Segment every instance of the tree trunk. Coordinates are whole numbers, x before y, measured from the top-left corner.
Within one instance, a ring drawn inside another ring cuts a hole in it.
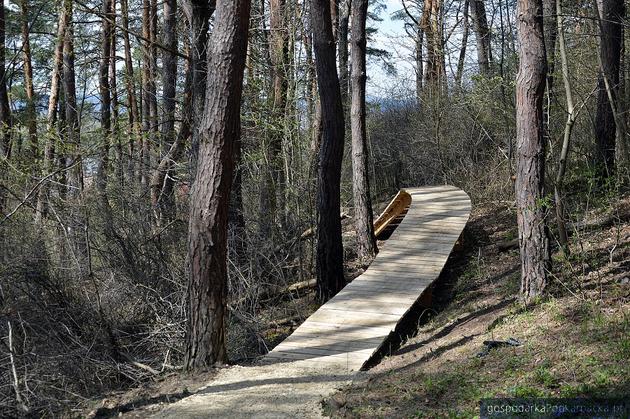
[[[160,203],[168,202],[168,197],[172,197],[174,192],[174,182],[166,177],[173,176],[172,169],[172,163],[178,160],[183,153],[185,147],[185,143],[191,135],[191,127],[193,116],[193,90],[192,86],[193,80],[193,73],[192,58],[186,62],[186,73],[184,91],[184,98],[182,108],[182,120],[178,134],[166,153],[161,159],[156,169],[153,173],[151,181],[151,198],[154,205],[155,217],[159,226],[164,216],[167,221],[173,219],[175,215],[175,208],[166,206],[160,209]],[[190,57],[190,48],[188,48],[188,54]]]
[[[143,118],[142,124],[143,140],[141,155],[140,170],[141,183],[146,186],[149,186],[149,178],[148,174],[151,162],[151,144],[155,144],[157,129],[157,104],[155,78],[156,72],[156,50],[154,46],[157,14],[155,0],[143,0],[142,33],[144,39],[143,44],[143,66],[142,70],[143,86],[142,90],[143,94],[142,106]]]
[[[462,42],[459,56],[458,60],[457,69],[455,77],[455,83],[456,89],[461,92],[462,88],[462,82],[465,60],[468,41],[469,33],[469,5],[470,0],[465,0],[463,8],[463,27]]]
[[[600,23],[600,49],[601,73],[598,84],[599,89],[595,122],[596,150],[595,155],[595,166],[600,179],[614,174],[615,164],[616,130],[615,117],[606,87],[606,81],[610,84],[613,95],[613,101],[617,97],[618,91],[620,63],[622,44],[622,28],[621,24],[624,13],[624,0],[598,0],[598,9],[601,16]]]
[[[66,21],[65,26],[63,53],[63,79],[65,110],[65,140],[66,146],[65,165],[69,166],[76,161],[80,162],[68,173],[68,183],[70,194],[76,196],[83,190],[83,183],[82,160],[80,148],[80,138],[78,114],[78,110],[76,96],[76,87],[74,47],[73,12],[73,0],[64,0],[65,14]]]
[[[555,66],[555,49],[558,32],[556,8],[556,0],[543,0],[544,26],[544,36],[547,59],[547,66],[546,87],[548,98],[547,108],[549,108],[553,94],[554,68]]]
[[[110,79],[111,101],[111,111],[112,139],[116,145],[116,176],[119,187],[123,187],[124,183],[125,170],[124,165],[124,154],[122,140],[120,133],[120,105],[118,93],[117,74],[117,57],[116,53],[117,49],[116,18],[116,0],[112,0],[111,8],[112,12],[111,19],[112,30],[111,31],[111,53],[109,75]]]
[[[21,0],[22,26],[22,51],[24,59],[23,63],[24,83],[26,98],[26,124],[28,129],[28,133],[32,156],[37,160],[38,154],[37,118],[35,103],[35,96],[33,80],[33,73],[31,55],[29,17],[28,0]]]
[[[162,44],[166,47],[162,51],[162,105],[161,136],[161,141],[165,146],[167,150],[174,141],[175,135],[176,82],[177,76],[177,43],[176,20],[177,7],[176,0],[165,0],[163,3],[163,33]]]
[[[234,144],[240,134],[240,107],[244,66],[247,48],[250,0],[219,0],[212,35],[208,65],[213,71],[208,74],[205,111],[200,130],[200,144],[196,178],[191,193],[188,251],[190,270],[188,292],[189,298],[186,352],[186,369],[199,370],[227,361],[225,342],[225,323],[227,311],[227,216],[234,165]]]
[[[191,33],[191,62],[193,74],[193,86],[192,95],[193,111],[191,125],[192,137],[190,159],[190,168],[191,178],[194,179],[196,173],[200,136],[199,128],[203,114],[206,87],[208,36],[209,20],[214,12],[216,5],[214,0],[193,0],[183,2],[184,8],[188,17]]]
[[[415,84],[416,96],[416,100],[419,107],[422,100],[422,96],[424,76],[423,48],[424,36],[424,27],[421,23],[417,28],[417,36],[415,46],[416,83]]]
[[[338,45],[339,67],[339,76],[342,99],[345,108],[347,107],[349,91],[349,79],[348,56],[348,46],[349,24],[352,5],[352,0],[343,0],[340,9],[339,28]]]
[[[47,122],[45,138],[45,147],[42,165],[42,176],[46,176],[53,166],[53,162],[55,150],[55,142],[57,135],[55,128],[57,120],[60,86],[60,82],[62,70],[63,49],[66,19],[65,16],[65,10],[62,4],[59,13],[57,34],[54,54],[47,114]],[[47,210],[47,197],[49,188],[47,182],[42,184],[38,193],[35,222],[40,223],[45,215]]]
[[[486,76],[490,74],[492,58],[491,45],[491,36],[488,25],[486,12],[484,2],[484,0],[471,0],[470,9],[470,14],[473,21],[473,25],[477,41],[477,46],[478,62],[480,73]]]
[[[151,93],[151,76],[152,58],[150,41],[151,39],[151,5],[150,0],[143,0],[142,15],[142,34],[143,38],[142,47],[142,56],[143,54],[142,66],[142,144],[140,152],[140,180],[142,185],[148,185],[149,153],[149,144],[151,141],[151,109],[149,105]]]
[[[517,150],[516,195],[520,250],[522,267],[521,298],[527,304],[534,302],[542,293],[546,285],[550,259],[548,238],[545,225],[544,190],[545,144],[543,136],[543,102],[546,72],[546,59],[543,30],[542,0],[518,0],[518,17],[519,53],[520,60],[516,91]]]
[[[327,300],[345,286],[343,271],[343,252],[340,215],[340,182],[344,143],[344,119],[341,95],[336,63],[335,43],[330,12],[331,8],[331,0],[312,0],[311,17],[317,76],[321,106],[322,136],[319,158],[318,193],[318,215],[317,268],[318,292],[321,300]]]
[[[150,182],[150,189],[151,199],[158,225],[164,220],[168,222],[175,217],[175,204],[173,195],[174,183],[172,170],[173,162],[172,158],[178,153],[179,145],[173,147],[175,143],[175,120],[176,98],[177,60],[176,13],[177,9],[176,0],[166,0],[163,4],[163,37],[162,42],[165,47],[162,54],[162,79],[163,83],[162,94],[162,115],[160,135],[162,152],[157,166]]]
[[[112,52],[111,48],[112,26],[111,22],[112,16],[112,0],[104,0],[102,12],[103,16],[101,22],[102,28],[101,51],[101,57],[99,69],[99,91],[101,99],[100,110],[102,137],[100,148],[100,160],[96,177],[96,183],[100,193],[104,195],[107,184],[109,159],[109,149],[112,136],[111,121],[111,95],[109,78],[110,70],[110,63]]]
[[[9,157],[11,154],[11,131],[12,121],[7,89],[5,66],[5,11],[4,7],[0,7],[0,157]]]
[[[141,142],[140,133],[140,118],[135,86],[134,81],[134,72],[132,54],[129,33],[128,0],[121,0],[121,15],[122,33],[124,45],[125,59],[125,84],[127,95],[128,116],[130,129],[129,130],[128,151],[129,157],[127,170],[129,180],[134,178],[136,167],[135,163],[136,157],[135,144]]]
[[[442,0],[425,0],[422,17],[420,22],[422,30],[426,37],[427,54],[426,55],[426,69],[424,70],[425,84],[425,89],[428,89],[429,97],[434,97],[442,92],[446,86],[445,73],[445,66],[444,43],[442,27]]]
[[[338,39],[339,21],[339,0],[329,0],[331,21],[332,32],[332,36],[335,43]]]
[[[352,48],[351,52],[352,74],[352,92],[351,115],[352,147],[353,182],[353,193],[355,221],[355,227],[357,239],[357,252],[360,259],[369,259],[374,257],[377,251],[374,231],[368,172],[368,156],[366,132],[366,82],[367,78],[366,69],[366,25],[368,5],[368,0],[354,0],[352,7]]]
[[[564,130],[563,140],[554,187],[554,194],[555,212],[558,229],[558,241],[566,257],[570,254],[567,231],[563,199],[563,187],[564,175],[566,171],[568,155],[570,148],[571,135],[576,118],[576,113],[574,106],[568,63],[564,33],[562,9],[562,0],[556,0],[556,5],[559,48],[561,61],[562,75],[564,84],[567,107],[567,119]]]
[[[8,96],[6,79],[5,64],[5,9],[4,4],[0,6],[0,159],[9,158],[11,154],[11,115]],[[5,215],[6,195],[4,188],[0,188],[0,214]],[[4,168],[0,174],[0,181],[4,181],[5,173]],[[4,240],[0,235],[0,243],[4,244]]]
[[[272,114],[273,122],[267,146],[262,152],[266,154],[267,165],[261,190],[260,203],[260,224],[261,236],[270,236],[274,225],[278,225],[281,229],[284,224],[283,215],[285,210],[284,193],[284,174],[282,156],[282,147],[284,132],[286,101],[288,85],[286,69],[288,62],[288,29],[286,25],[286,5],[284,0],[270,0],[270,55],[272,66]]]

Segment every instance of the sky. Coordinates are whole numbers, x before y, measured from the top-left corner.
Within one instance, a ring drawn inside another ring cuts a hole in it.
[[[403,8],[400,0],[382,0],[387,8],[379,14],[383,21],[372,24],[378,31],[372,38],[369,46],[385,50],[392,54],[391,62],[397,71],[395,75],[388,74],[379,63],[372,60],[368,63],[368,77],[367,92],[368,96],[385,98],[393,95],[398,96],[413,95],[415,90],[415,72],[411,64],[411,60],[414,46],[412,41],[406,34],[402,20],[391,20],[391,14]]]

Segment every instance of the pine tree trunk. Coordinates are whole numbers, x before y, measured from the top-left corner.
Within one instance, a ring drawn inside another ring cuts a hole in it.
[[[567,110],[567,119],[565,125],[562,145],[554,187],[554,192],[555,212],[558,230],[558,241],[565,255],[568,256],[570,252],[565,216],[563,190],[564,176],[566,171],[571,142],[571,136],[574,124],[577,116],[574,106],[572,89],[565,43],[561,0],[555,0],[556,4],[558,35],[560,57],[561,59],[562,76],[565,89],[565,93]]]
[[[45,146],[42,165],[42,173],[45,177],[53,166],[54,162],[55,146],[55,142],[57,135],[55,129],[57,122],[59,98],[60,84],[62,69],[63,49],[66,19],[65,16],[65,10],[62,4],[59,13],[57,33],[53,62],[51,78],[51,84],[48,104],[47,117],[47,122],[45,138]],[[40,223],[45,215],[47,210],[47,203],[49,187],[47,181],[39,188],[37,201],[35,222]]]
[[[150,161],[149,151],[150,153],[149,145],[151,142],[151,124],[152,120],[151,115],[151,108],[149,104],[151,100],[151,86],[152,48],[150,42],[152,37],[151,32],[151,5],[150,0],[143,0],[142,17],[142,34],[143,38],[142,47],[142,95],[142,144],[140,152],[140,166],[139,170],[141,185],[148,185],[148,173]]]
[[[426,38],[426,67],[424,71],[424,87],[428,92],[430,97],[436,97],[446,88],[445,67],[444,42],[442,28],[442,0],[425,0],[422,17],[420,22],[422,30]]]
[[[5,62],[5,29],[6,25],[5,20],[5,11],[4,7],[0,7],[0,156],[5,157],[9,157],[11,154],[11,131],[12,121],[7,89]]]
[[[31,154],[36,160],[38,156],[37,116],[35,105],[35,96],[33,80],[33,72],[31,55],[29,17],[28,0],[21,0],[22,26],[22,51],[24,59],[23,62],[24,84],[26,96],[26,123],[28,130],[29,141],[31,149]]]
[[[287,92],[288,88],[287,76],[288,54],[288,39],[286,23],[286,4],[284,0],[270,0],[270,55],[272,67],[272,102],[271,113],[273,121],[268,143],[263,151],[267,156],[267,165],[261,189],[260,204],[260,228],[262,237],[272,235],[274,224],[282,228],[284,221],[285,201],[284,203],[285,183],[282,156],[282,145],[285,132],[284,130]]]
[[[207,67],[208,31],[210,17],[213,15],[216,5],[214,0],[193,0],[189,2],[184,2],[184,7],[187,12],[190,25],[192,45],[191,46],[191,61],[193,76],[192,100],[193,112],[191,124],[192,137],[190,159],[190,169],[191,177],[193,180],[196,173],[199,145],[200,140],[199,135],[199,130],[203,113],[206,87]]]
[[[65,147],[66,152],[65,157],[65,165],[68,166],[78,162],[68,175],[69,190],[70,194],[76,196],[83,190],[83,180],[82,159],[80,147],[80,137],[77,102],[76,97],[76,87],[73,20],[73,0],[64,0],[65,16],[66,20],[65,27],[63,53],[63,80],[65,111]]]
[[[343,252],[340,215],[340,182],[344,143],[344,119],[341,95],[336,63],[335,39],[333,35],[333,27],[330,14],[331,6],[330,0],[312,0],[312,26],[316,68],[321,106],[322,136],[319,158],[318,193],[317,205],[318,209],[317,238],[317,270],[318,292],[321,300],[327,300],[337,293],[345,284],[343,269]]]
[[[522,269],[521,290],[521,299],[528,304],[534,302],[542,293],[546,285],[550,259],[548,238],[545,224],[544,191],[545,145],[543,134],[543,102],[546,72],[546,59],[543,30],[542,0],[518,0],[518,15],[519,53],[520,60],[516,91],[517,151],[516,194],[518,227]]]
[[[621,53],[623,41],[622,34],[622,21],[624,14],[624,0],[597,0],[600,16],[600,57],[602,72],[599,78],[598,87],[597,109],[595,120],[596,149],[595,156],[595,166],[599,177],[603,179],[613,174],[615,170],[615,156],[617,129],[615,122],[615,117],[606,86],[606,80],[610,87],[614,102],[618,94],[618,90]]]
[[[352,146],[353,190],[355,225],[357,240],[357,251],[359,258],[368,259],[374,257],[377,251],[373,223],[373,219],[368,172],[368,157],[366,127],[366,82],[367,78],[366,61],[366,25],[368,5],[368,0],[354,0],[352,6],[352,48],[351,52],[352,74],[352,92],[351,115]]]
[[[554,70],[555,64],[555,53],[556,41],[558,33],[556,8],[555,4],[556,0],[543,0],[544,26],[544,36],[547,59],[547,69],[546,84],[547,94],[549,95],[548,104],[550,104],[553,93]]]
[[[352,0],[343,0],[340,9],[338,45],[339,67],[339,76],[342,99],[345,108],[348,104],[349,85],[348,50],[349,24],[352,5]]]
[[[188,370],[199,370],[227,361],[225,341],[225,324],[227,312],[227,217],[234,165],[234,146],[240,134],[240,108],[244,67],[247,48],[250,0],[222,0],[218,4],[211,40],[208,67],[213,69],[208,75],[204,115],[200,129],[200,146],[196,177],[191,193],[188,252],[190,268],[188,292],[189,297],[187,338],[185,363]]]
[[[162,152],[157,166],[151,178],[150,187],[151,200],[155,215],[156,221],[158,225],[164,220],[168,222],[175,217],[175,204],[173,195],[174,185],[172,169],[174,155],[179,146],[173,147],[175,143],[175,122],[177,63],[176,12],[177,8],[176,0],[166,0],[163,4],[163,36],[162,43],[165,48],[162,52],[162,79],[163,83],[162,92],[162,114],[160,136],[162,147]]]
[[[109,149],[112,137],[111,120],[111,95],[109,75],[110,75],[110,61],[112,53],[111,47],[112,27],[111,21],[112,17],[112,0],[104,0],[102,12],[103,16],[101,22],[102,28],[101,51],[101,57],[99,69],[99,91],[101,100],[100,109],[101,124],[102,132],[100,148],[100,160],[96,177],[96,183],[100,193],[104,195],[107,184],[109,158]]]
[[[463,7],[463,21],[462,23],[463,27],[462,42],[460,50],[455,78],[455,86],[457,90],[461,92],[462,88],[462,80],[467,48],[469,33],[469,14],[470,0],[465,0]]]
[[[121,0],[121,19],[125,58],[125,84],[127,96],[127,100],[129,124],[129,131],[128,150],[129,158],[127,168],[127,176],[130,181],[135,177],[136,166],[135,161],[138,156],[136,156],[135,145],[139,143],[139,149],[141,148],[140,127],[140,118],[134,78],[134,70],[129,32],[128,0]]]
[[[473,25],[477,40],[477,45],[478,63],[481,74],[486,75],[490,75],[492,58],[491,49],[491,36],[488,25],[486,12],[484,2],[484,0],[471,0],[472,2],[470,6],[470,14],[473,21]]]

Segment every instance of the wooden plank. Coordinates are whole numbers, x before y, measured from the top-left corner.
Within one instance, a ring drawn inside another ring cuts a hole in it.
[[[365,349],[372,348],[377,345],[382,341],[383,337],[381,336],[368,337],[361,339],[354,338],[350,339],[342,337],[329,336],[325,335],[309,334],[302,333],[300,334],[293,334],[273,349],[281,348],[281,345],[287,344],[294,345],[310,345],[314,343],[331,345],[344,344],[354,349]]]
[[[316,322],[335,323],[345,325],[356,325],[370,327],[379,327],[392,322],[397,322],[401,316],[395,315],[380,314],[376,316],[367,316],[363,313],[348,311],[334,311],[322,310],[315,313],[309,318]]]
[[[361,324],[346,323],[339,321],[314,320],[309,320],[299,327],[298,329],[304,327],[305,329],[316,330],[322,332],[336,332],[351,333],[356,331],[355,335],[368,335],[372,333],[389,333],[392,329],[392,322],[379,320],[371,325]]]
[[[413,303],[400,304],[396,305],[388,303],[386,304],[381,303],[377,304],[371,303],[362,305],[358,305],[349,303],[349,305],[343,305],[342,302],[336,302],[335,304],[330,306],[325,309],[332,313],[344,311],[350,311],[368,316],[393,315],[397,315],[399,318],[405,314],[413,304]]]
[[[431,257],[419,258],[414,258],[403,265],[397,264],[394,260],[381,262],[373,267],[372,267],[359,276],[355,280],[364,276],[369,277],[374,276],[377,272],[386,271],[385,273],[381,273],[380,275],[391,277],[392,268],[397,268],[394,273],[401,274],[403,279],[409,274],[414,275],[414,279],[417,275],[421,275],[426,272],[430,272],[435,267],[441,268],[448,259],[447,255],[432,255]]]
[[[282,344],[269,353],[293,354],[306,355],[327,356],[346,355],[351,357],[365,355],[369,356],[374,351],[374,347],[360,349],[340,346],[332,347],[306,346],[298,346],[285,345],[280,347]]]
[[[335,298],[338,296],[342,299],[353,299],[357,298],[366,299],[372,299],[375,301],[381,301],[393,304],[413,304],[417,300],[418,296],[407,293],[395,292],[387,292],[386,294],[377,291],[357,289],[343,294],[338,294]]]
[[[348,286],[350,290],[357,290],[359,289],[366,290],[370,289],[384,291],[396,291],[408,294],[414,294],[418,291],[427,287],[438,274],[437,272],[429,275],[425,275],[423,279],[415,280],[409,277],[407,282],[398,282],[389,281],[380,277],[376,277],[371,280],[366,278],[363,280],[356,280]]]
[[[326,363],[332,361],[341,365],[345,365],[356,368],[363,364],[374,352],[374,350],[365,350],[359,353],[355,352],[327,353],[323,353],[316,351],[309,351],[305,349],[305,353],[293,351],[294,352],[282,351],[273,351],[267,354],[267,357],[279,359],[304,360],[313,360],[313,361]]]
[[[377,338],[384,339],[393,331],[389,328],[369,329],[357,328],[351,329],[347,328],[343,329],[333,329],[329,328],[323,329],[319,325],[305,323],[293,332],[292,336],[313,338],[314,336],[322,339],[326,338],[342,340],[341,339],[347,340],[352,339],[356,340],[365,339],[375,339]]]
[[[434,186],[409,189],[390,205],[381,219],[388,225],[399,224],[369,269],[350,283],[344,289],[307,319],[295,332],[268,355],[269,359],[285,360],[315,367],[321,366],[357,369],[363,365],[395,328],[400,319],[413,305],[424,291],[440,274],[469,217],[470,201],[465,193],[452,186]],[[410,199],[410,205],[405,202],[407,195]],[[401,219],[400,215],[406,210],[406,215]]]
[[[338,301],[326,304],[326,310],[331,312],[344,311],[350,311],[358,313],[370,314],[374,315],[375,314],[396,315],[399,317],[405,314],[407,310],[404,306],[371,302],[365,301],[361,303],[353,303],[351,299],[346,301]]]

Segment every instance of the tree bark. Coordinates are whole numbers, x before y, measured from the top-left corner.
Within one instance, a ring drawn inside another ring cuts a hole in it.
[[[457,90],[461,92],[462,88],[462,81],[467,48],[469,33],[469,14],[470,0],[465,0],[463,8],[463,27],[462,42],[459,56],[458,60],[457,69],[455,77],[455,85]]]
[[[120,105],[118,93],[117,74],[117,39],[116,29],[117,27],[116,0],[112,0],[111,8],[112,14],[110,19],[112,23],[111,36],[110,42],[111,46],[110,68],[109,70],[111,97],[111,110],[112,138],[116,146],[116,177],[119,186],[123,187],[125,174],[124,161],[124,155],[122,139],[123,138],[120,134]]]
[[[151,35],[150,9],[151,11],[150,0],[143,0],[142,15],[142,34],[143,38],[142,47],[142,87],[141,91],[142,95],[142,145],[140,151],[140,166],[139,170],[141,185],[148,185],[148,178],[147,174],[149,165],[149,146],[151,134],[151,112],[149,104],[150,100],[151,84],[151,47],[150,43]]]
[[[558,229],[558,241],[566,257],[570,252],[568,241],[568,235],[566,224],[563,197],[563,187],[564,177],[566,170],[571,141],[571,136],[577,113],[574,107],[573,97],[567,57],[563,23],[562,6],[562,0],[556,0],[556,6],[557,23],[558,31],[559,49],[561,61],[562,75],[564,84],[567,108],[567,119],[564,130],[563,140],[554,187],[554,194],[555,212]]]
[[[112,16],[112,6],[113,0],[104,0],[102,8],[103,17],[101,20],[102,29],[101,50],[101,58],[99,68],[99,91],[101,100],[100,109],[102,136],[100,147],[100,160],[96,177],[96,183],[100,193],[104,195],[107,184],[109,159],[109,149],[112,138],[111,119],[111,100],[110,81],[109,77],[110,73],[110,63],[112,52],[111,46],[112,28],[111,22]]]
[[[349,91],[349,86],[348,49],[348,41],[350,17],[352,6],[352,0],[343,0],[340,9],[339,27],[338,46],[339,68],[339,76],[342,99],[345,108],[347,107]]]
[[[183,2],[184,10],[187,15],[190,24],[191,36],[191,60],[193,79],[192,102],[193,112],[191,124],[192,137],[190,159],[190,169],[191,177],[193,180],[196,173],[200,136],[199,128],[203,114],[206,87],[207,67],[207,57],[209,19],[213,15],[216,5],[215,0],[190,0]]]
[[[139,109],[134,79],[134,71],[131,47],[129,33],[128,0],[121,0],[121,13],[122,33],[124,45],[125,61],[125,85],[127,93],[127,100],[129,124],[129,132],[128,149],[129,159],[127,167],[129,181],[134,178],[136,169],[135,161],[136,157],[135,145],[139,143],[138,149],[141,149],[141,134]]]
[[[37,159],[38,155],[37,117],[35,105],[35,96],[33,80],[33,72],[31,55],[30,38],[29,15],[28,0],[21,0],[22,26],[22,51],[24,59],[23,62],[24,84],[26,96],[26,123],[31,151],[31,155]]]
[[[63,80],[65,111],[65,140],[66,146],[65,165],[70,166],[75,160],[80,162],[68,173],[68,182],[70,190],[70,194],[76,196],[83,190],[83,181],[82,158],[80,148],[80,137],[77,102],[76,97],[76,87],[73,20],[73,0],[64,0],[65,16],[66,19],[65,26],[63,52]]]
[[[7,89],[5,65],[5,10],[4,4],[0,6],[0,159],[11,157],[11,113],[10,109]],[[5,215],[6,195],[5,188],[0,188],[0,214]],[[5,174],[3,169],[0,174],[0,181],[4,180]],[[0,231],[0,244],[4,242],[2,235],[2,231]]]
[[[598,83],[599,88],[595,121],[596,148],[595,155],[595,166],[599,178],[603,179],[613,174],[615,169],[615,154],[617,130],[613,109],[605,83],[609,83],[614,101],[618,95],[619,76],[622,45],[622,21],[624,14],[624,0],[598,0],[598,9],[601,16],[600,23],[600,50],[601,72]]]
[[[142,50],[143,56],[142,78],[143,82],[142,92],[143,96],[142,101],[142,126],[143,140],[141,152],[140,167],[140,173],[141,183],[146,186],[149,186],[149,172],[151,161],[151,144],[155,144],[157,127],[157,104],[155,78],[156,72],[156,60],[154,42],[156,35],[156,7],[155,0],[143,0],[142,28],[143,42],[143,46]]]
[[[162,55],[163,70],[162,75],[163,86],[162,91],[162,115],[160,135],[162,152],[157,166],[150,182],[150,194],[158,226],[164,219],[167,223],[175,217],[175,203],[172,193],[174,186],[173,173],[172,169],[175,155],[179,155],[179,144],[175,145],[176,141],[175,136],[176,85],[177,73],[177,58],[176,15],[177,7],[176,0],[166,0],[163,4],[163,36],[162,43],[166,47]]]
[[[558,31],[556,8],[556,0],[543,0],[544,28],[544,36],[547,59],[547,67],[546,86],[548,97],[547,109],[549,108],[551,103],[551,99],[553,96],[553,87],[555,63],[555,50]]]
[[[5,64],[5,29],[6,25],[5,20],[5,11],[4,7],[0,7],[0,157],[10,157],[11,153],[11,134],[12,120],[8,97]]]
[[[284,193],[284,174],[282,156],[282,146],[283,142],[287,92],[288,86],[286,68],[288,64],[288,29],[286,25],[286,4],[284,0],[270,0],[270,55],[272,66],[272,102],[271,113],[273,120],[273,126],[270,133],[269,142],[263,152],[267,157],[267,165],[261,190],[260,203],[260,228],[262,236],[269,236],[273,230],[273,226],[278,225],[281,229],[284,224],[283,214],[285,210]]]
[[[370,188],[368,172],[368,157],[366,127],[366,49],[367,45],[366,32],[366,25],[368,5],[368,0],[354,0],[352,6],[352,48],[351,52],[352,74],[352,92],[351,115],[352,147],[353,182],[353,193],[355,221],[355,227],[357,239],[357,252],[360,259],[369,259],[374,257],[377,251],[373,222],[373,214],[370,195]]]
[[[214,70],[208,75],[204,115],[200,129],[201,137],[196,177],[192,189],[189,228],[188,253],[190,268],[188,292],[189,298],[186,352],[186,369],[199,370],[227,361],[225,342],[225,323],[227,311],[227,216],[234,165],[234,144],[240,134],[240,107],[244,66],[247,48],[250,0],[219,0],[211,41],[208,67]]]
[[[427,89],[430,97],[434,97],[442,92],[446,88],[445,68],[444,41],[442,27],[442,0],[425,0],[422,17],[420,22],[422,30],[426,37],[427,54],[426,55],[426,68],[424,72],[425,81],[424,88]]]
[[[177,5],[176,0],[165,0],[163,4],[163,35],[162,44],[166,47],[162,52],[162,105],[161,136],[161,141],[167,150],[173,142],[175,137],[176,80],[177,78],[177,42],[176,21]]]
[[[317,273],[319,298],[326,301],[346,285],[343,273],[343,252],[340,215],[340,182],[344,143],[344,116],[339,81],[337,73],[335,43],[330,12],[331,8],[331,0],[312,0],[311,17],[317,76],[321,106],[322,136],[319,158],[318,193],[317,205],[318,209]]]
[[[518,17],[519,55],[520,59],[516,90],[517,152],[516,192],[517,214],[522,269],[521,290],[521,299],[528,304],[533,302],[544,291],[547,281],[547,272],[550,266],[549,243],[545,224],[544,191],[545,145],[543,134],[543,102],[546,72],[546,58],[543,29],[542,0],[518,0]]]
[[[53,165],[55,150],[55,144],[57,136],[55,129],[57,122],[59,98],[61,74],[62,72],[63,47],[66,21],[65,14],[65,9],[62,4],[59,11],[58,25],[51,78],[51,83],[47,113],[47,122],[45,138],[45,146],[42,165],[42,176],[47,175]],[[47,210],[47,197],[49,188],[47,181],[39,188],[37,201],[35,222],[40,223],[45,215]]]
[[[470,9],[470,14],[473,21],[473,26],[477,41],[477,46],[478,62],[480,73],[487,76],[491,71],[492,56],[491,47],[491,36],[488,25],[484,0],[471,0]]]
[[[161,208],[160,203],[168,202],[169,197],[173,197],[174,187],[174,181],[167,178],[173,175],[172,170],[172,163],[180,159],[185,147],[185,143],[191,135],[192,122],[193,118],[193,73],[192,58],[186,62],[186,73],[184,91],[184,98],[182,108],[182,120],[178,134],[166,153],[161,159],[156,169],[153,173],[151,181],[151,196],[157,224],[160,225],[163,219],[170,220],[174,219],[175,215],[175,208],[164,205]]]

